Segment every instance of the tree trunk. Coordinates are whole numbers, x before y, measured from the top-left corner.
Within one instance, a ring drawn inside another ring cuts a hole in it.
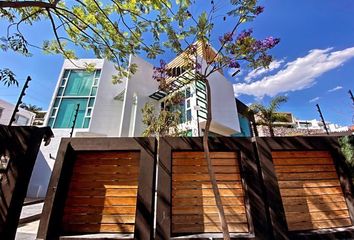
[[[225,240],[230,240],[230,236],[224,211],[221,199],[220,193],[218,188],[217,183],[210,156],[209,148],[208,143],[208,135],[212,119],[211,106],[211,91],[210,87],[209,82],[205,77],[203,80],[206,85],[207,91],[207,117],[204,134],[203,137],[203,145],[205,156],[207,163],[208,171],[215,199],[221,225],[223,233],[223,236]]]
[[[272,124],[268,124],[268,126],[271,138],[272,137],[274,137],[274,130]]]

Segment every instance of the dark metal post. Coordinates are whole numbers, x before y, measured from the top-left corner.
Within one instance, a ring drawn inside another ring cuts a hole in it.
[[[353,103],[354,105],[354,99],[353,94],[351,90],[348,91],[348,92],[350,96]]]
[[[79,109],[80,105],[81,104],[77,104],[77,109],[76,107],[74,118],[73,123],[70,134],[70,139],[72,137],[76,122]]]
[[[12,124],[15,120],[16,113],[19,111],[18,109],[21,103],[22,103],[22,99],[25,94],[26,96],[25,91],[28,87],[28,84],[30,80],[31,82],[31,78],[32,77],[28,76],[24,85],[21,92],[15,107],[11,118],[8,126],[11,126]]]
[[[323,116],[321,110],[319,106],[319,104],[316,104],[317,109],[320,115],[322,121],[324,125],[324,127],[326,131],[327,135],[329,135],[329,131],[328,130]]]

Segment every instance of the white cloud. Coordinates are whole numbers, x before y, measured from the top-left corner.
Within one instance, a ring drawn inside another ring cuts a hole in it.
[[[337,86],[333,88],[328,90],[328,92],[333,92],[339,90],[343,88],[342,86]]]
[[[312,103],[317,101],[321,98],[320,97],[316,97],[314,98],[310,100],[309,99],[309,103]]]
[[[354,57],[354,47],[338,51],[332,51],[332,48],[324,49],[316,49],[312,50],[305,56],[288,63],[279,71],[273,75],[265,77],[260,80],[249,83],[240,83],[234,84],[234,91],[236,96],[243,94],[252,95],[258,98],[262,98],[266,95],[272,97],[280,93],[284,93],[290,91],[296,91],[311,87],[316,83],[316,78],[327,72],[340,66],[350,59]]]
[[[246,77],[245,78],[245,82],[249,83],[257,77],[261,75],[272,71],[279,68],[284,61],[285,60],[278,60],[280,61],[275,60],[270,63],[269,68],[265,68],[261,67],[255,69],[248,73]]]

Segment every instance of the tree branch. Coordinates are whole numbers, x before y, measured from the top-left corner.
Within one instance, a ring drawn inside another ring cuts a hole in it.
[[[49,8],[55,8],[57,4],[60,1],[55,1],[52,3],[45,2],[39,1],[0,1],[0,8],[23,8],[30,7]]]

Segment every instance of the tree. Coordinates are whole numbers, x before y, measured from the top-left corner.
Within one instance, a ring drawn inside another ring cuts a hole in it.
[[[204,131],[203,140],[203,146],[207,163],[208,171],[220,218],[224,239],[230,239],[228,228],[215,175],[210,158],[208,137],[210,126],[212,120],[211,105],[211,89],[208,78],[212,74],[225,68],[231,68],[235,71],[233,76],[240,72],[241,64],[247,64],[250,68],[264,67],[268,67],[273,58],[266,52],[279,43],[279,39],[271,37],[261,40],[256,39],[252,36],[253,30],[238,31],[241,25],[252,20],[263,11],[263,7],[257,5],[257,1],[253,0],[232,0],[230,5],[232,10],[227,12],[227,16],[235,20],[230,32],[227,32],[219,38],[221,46],[215,52],[209,44],[214,24],[216,9],[213,1],[211,1],[212,9],[208,15],[205,11],[198,17],[193,16],[188,10],[186,14],[190,16],[191,22],[187,25],[183,22],[179,31],[170,31],[170,46],[178,54],[182,54],[184,59],[183,66],[186,70],[178,78],[183,79],[184,85],[197,81],[205,82],[207,95],[207,119]],[[172,85],[174,76],[172,69],[163,62],[159,66],[154,68],[154,77],[160,84],[161,89]],[[204,59],[200,59],[199,45],[206,49],[207,55]],[[193,42],[189,43],[187,39],[197,40],[197,43]],[[183,52],[181,42],[187,45]],[[224,20],[226,19],[226,15],[224,15]]]
[[[176,92],[170,96],[165,98],[162,102],[162,108],[158,111],[153,103],[149,102],[145,104],[142,110],[143,120],[144,125],[145,124],[146,128],[143,133],[144,137],[150,136],[154,136],[158,138],[165,136],[179,136],[181,131],[177,128],[180,121],[181,112],[178,108],[172,109],[172,107],[179,103],[183,100],[182,95],[178,92]]]
[[[212,74],[225,68],[233,68],[236,75],[242,67],[247,65],[252,68],[263,67],[268,67],[273,58],[266,52],[280,42],[277,38],[269,37],[263,40],[257,40],[252,35],[252,30],[241,31],[243,24],[252,21],[258,15],[263,12],[263,7],[257,5],[257,0],[230,0],[230,4],[220,9],[228,9],[223,13],[213,0],[210,1],[210,12],[203,11],[199,16],[194,16],[190,10],[192,0],[176,0],[176,5],[167,0],[111,0],[103,4],[95,0],[76,0],[72,3],[66,4],[60,0],[54,0],[49,2],[24,0],[26,1],[0,1],[0,18],[10,21],[8,35],[2,38],[1,49],[16,51],[30,57],[28,47],[33,45],[29,43],[21,32],[20,26],[24,24],[32,24],[38,21],[46,21],[51,27],[54,37],[54,41],[44,41],[42,49],[50,53],[58,53],[69,59],[75,58],[74,46],[93,51],[98,58],[106,58],[116,63],[119,74],[113,80],[119,83],[119,79],[135,72],[136,66],[128,66],[128,58],[130,54],[146,53],[148,57],[153,58],[164,51],[160,43],[162,40],[166,49],[171,49],[177,54],[184,54],[184,67],[188,70],[181,76],[186,84],[193,81],[201,81],[206,84],[207,98],[207,118],[203,140],[203,144],[210,177],[225,240],[230,238],[220,196],[210,158],[208,142],[208,134],[212,119],[211,108],[211,90],[208,78]],[[230,31],[223,34],[219,39],[219,48],[214,52],[209,44],[214,33],[215,21],[230,21]],[[168,80],[171,75],[171,69],[162,64],[154,70],[154,77],[159,81],[161,89],[169,89],[171,84]],[[196,41],[204,46],[208,56],[204,59],[200,59]],[[151,43],[147,44],[144,40],[146,35],[150,35]]]
[[[257,103],[251,105],[250,107],[251,111],[255,114],[261,119],[257,121],[258,126],[259,125],[263,125],[268,127],[271,136],[274,137],[274,132],[273,125],[274,127],[274,122],[285,121],[287,118],[287,116],[283,114],[277,112],[281,104],[287,102],[288,98],[284,96],[278,96],[274,98],[270,102],[269,106],[265,106],[261,104]]]
[[[69,3],[62,0],[40,1],[23,0],[25,1],[0,0],[0,20],[9,23],[5,36],[0,37],[0,49],[4,51],[11,50],[31,57],[30,47],[39,48],[48,53],[62,54],[67,59],[76,59],[75,49],[81,48],[93,51],[96,57],[108,59],[116,64],[119,74],[113,77],[113,81],[117,82],[130,73],[134,73],[136,69],[135,64],[128,67],[129,55],[145,52],[149,58],[154,58],[163,51],[160,44],[160,36],[172,29],[173,22],[177,20],[171,15],[172,5],[171,0],[110,0],[102,2],[95,0],[75,0]],[[23,25],[30,26],[39,21],[45,21],[50,26],[55,40],[46,40],[42,43],[30,43],[27,36],[22,33]],[[6,85],[17,84],[15,74],[8,68],[0,69],[0,80]],[[178,0],[174,8],[181,12],[189,6],[191,0]],[[177,21],[182,22],[188,17],[179,13]],[[150,43],[145,42],[145,38],[151,39]]]
[[[23,103],[19,106],[22,108],[26,110],[34,113],[37,114],[41,111],[42,111],[42,108],[35,105]]]

